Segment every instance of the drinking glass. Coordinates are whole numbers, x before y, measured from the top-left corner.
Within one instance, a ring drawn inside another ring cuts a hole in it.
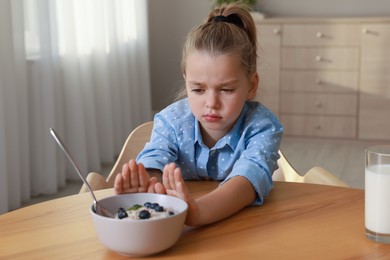
[[[368,239],[381,243],[390,243],[390,145],[375,145],[367,148],[365,154],[365,219],[366,235]]]

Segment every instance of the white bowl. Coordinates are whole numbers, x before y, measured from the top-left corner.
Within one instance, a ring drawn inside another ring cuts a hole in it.
[[[99,203],[113,213],[116,213],[121,206],[126,209],[137,203],[142,205],[146,202],[158,203],[163,207],[172,209],[176,214],[165,218],[140,220],[122,219],[115,219],[102,216],[95,213],[91,205],[90,211],[95,229],[99,239],[106,247],[122,255],[131,256],[144,256],[157,253],[169,248],[175,244],[181,235],[187,213],[188,207],[186,202],[176,197],[161,194],[147,193],[134,193],[111,196],[100,200]]]

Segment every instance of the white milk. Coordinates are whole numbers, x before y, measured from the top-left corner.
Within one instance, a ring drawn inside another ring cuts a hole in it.
[[[385,165],[374,165],[366,168],[365,173],[365,224],[367,229],[374,232],[379,233],[386,234],[390,234],[390,163]]]

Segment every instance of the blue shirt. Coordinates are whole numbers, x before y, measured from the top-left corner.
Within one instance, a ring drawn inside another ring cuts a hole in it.
[[[172,104],[154,116],[154,125],[150,141],[137,157],[137,162],[143,163],[146,168],[162,169],[166,164],[174,162],[180,167],[184,180],[195,180],[210,179],[222,181],[221,185],[235,176],[243,176],[251,182],[257,194],[255,204],[262,204],[264,199],[269,193],[273,186],[272,173],[278,168],[277,163],[279,156],[278,152],[283,132],[283,127],[271,111],[259,103],[251,101],[246,102],[240,115],[232,129],[210,149],[203,142],[199,123],[192,113],[189,107],[188,99],[183,99]]]

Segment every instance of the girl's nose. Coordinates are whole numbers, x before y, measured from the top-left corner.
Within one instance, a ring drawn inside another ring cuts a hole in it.
[[[219,98],[217,94],[212,92],[213,93],[209,93],[207,97],[206,106],[207,108],[216,109],[219,107]]]

